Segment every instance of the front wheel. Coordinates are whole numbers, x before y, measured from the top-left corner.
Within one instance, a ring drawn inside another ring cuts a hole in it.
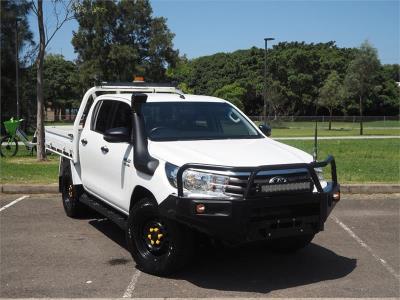
[[[187,264],[192,256],[194,249],[194,239],[192,231],[186,227],[173,221],[162,218],[159,214],[157,202],[150,198],[144,198],[134,205],[129,215],[126,232],[126,236],[128,247],[139,269],[147,273],[160,276],[164,276],[177,271]]]
[[[16,138],[13,138],[9,136],[6,136],[1,139],[0,155],[3,157],[8,157],[15,156],[18,151],[18,142]]]

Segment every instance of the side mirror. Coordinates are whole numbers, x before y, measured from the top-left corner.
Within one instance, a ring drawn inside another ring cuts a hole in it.
[[[117,128],[113,128],[109,129],[104,133],[103,137],[105,141],[112,143],[120,143],[124,142],[126,143],[130,142],[130,131],[125,127],[119,127]]]
[[[261,124],[260,126],[259,124],[259,128],[262,133],[269,137],[270,135],[271,137],[271,132],[272,130],[270,126],[268,125]]]

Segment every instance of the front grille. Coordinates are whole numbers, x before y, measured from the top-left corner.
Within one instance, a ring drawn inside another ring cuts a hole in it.
[[[273,194],[287,194],[294,193],[311,192],[313,188],[312,181],[308,172],[306,169],[299,169],[293,170],[287,169],[289,170],[283,170],[261,171],[257,173],[251,185],[248,196],[252,197],[263,196]],[[247,188],[250,173],[243,172],[230,175],[229,183],[225,190],[225,194],[232,196],[243,196]]]
[[[224,193],[230,196],[244,196],[245,191],[247,187],[249,176],[249,174],[239,174],[235,175],[231,175],[229,179],[229,184],[226,188]]]

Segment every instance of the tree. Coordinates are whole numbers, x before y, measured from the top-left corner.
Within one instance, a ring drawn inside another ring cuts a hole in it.
[[[79,25],[78,31],[73,33],[72,43],[78,55],[78,64],[83,84],[83,88],[87,88],[97,80],[106,81],[132,81],[134,75],[143,75],[147,81],[161,81],[165,79],[165,69],[167,65],[174,66],[179,54],[173,48],[172,40],[175,35],[167,28],[166,19],[152,16],[152,9],[148,0],[132,1],[124,0],[118,1],[96,0],[83,0],[76,11],[75,15]]]
[[[65,108],[71,109],[74,101],[79,98],[79,91],[77,88],[77,71],[76,66],[73,62],[65,60],[62,55],[46,55],[44,61],[44,97],[45,107],[51,106],[54,109],[56,121],[60,114],[65,114]]]
[[[1,40],[1,110],[1,125],[5,119],[16,116],[16,75],[16,60],[18,55],[17,67],[19,72],[25,67],[25,62],[23,58],[21,59],[19,54],[26,51],[34,45],[32,32],[30,31],[28,21],[28,16],[31,5],[28,1],[14,1],[6,0],[0,1],[1,9],[1,30],[0,34]],[[18,38],[18,45],[16,45],[16,35]]]
[[[343,97],[342,86],[339,75],[336,71],[333,71],[328,77],[325,81],[323,86],[319,91],[319,99],[318,103],[319,105],[328,109],[330,118],[329,119],[329,130],[331,130],[331,126],[333,110],[337,108],[340,105],[342,97]]]
[[[41,161],[46,159],[44,123],[44,115],[43,74],[43,68],[45,51],[51,40],[62,26],[73,17],[72,13],[74,1],[73,0],[69,0],[65,2],[61,0],[52,0],[53,9],[56,19],[56,24],[52,31],[48,30],[44,23],[43,6],[43,0],[37,0],[37,4],[33,1],[31,2],[33,11],[36,16],[38,21],[39,37],[39,47],[36,60],[37,74],[37,82],[36,86],[37,96],[37,159]],[[58,4],[62,6],[62,12],[61,14],[57,8]]]
[[[226,85],[219,89],[215,91],[214,96],[217,97],[221,98],[230,102],[236,106],[240,109],[243,110],[244,107],[242,101],[246,92],[246,90],[238,84],[236,83],[232,83],[234,84],[230,84]]]
[[[352,48],[338,48],[334,42],[311,44],[300,42],[281,42],[268,51],[268,73],[269,79],[273,84],[274,104],[284,104],[274,108],[286,114],[299,115],[315,114],[315,100],[319,95],[319,90],[330,73],[335,70],[340,76],[344,77],[348,64],[354,57],[357,50]],[[183,82],[197,94],[213,95],[219,89],[230,84],[237,83],[246,90],[242,102],[246,113],[254,115],[261,113],[263,102],[264,70],[264,49],[252,48],[245,50],[240,50],[230,53],[217,53],[213,55],[196,58],[191,60],[181,59],[174,68],[170,68],[167,73],[169,78],[179,83]]]
[[[380,75],[378,76],[381,89],[378,95],[374,96],[379,100],[375,102],[375,107],[373,107],[373,113],[377,113],[383,115],[399,115],[400,99],[400,88],[399,84],[400,80],[400,64],[394,64],[392,65],[383,65],[380,71]]]
[[[345,79],[345,85],[347,92],[350,96],[357,97],[358,101],[360,120],[360,135],[363,135],[363,109],[365,98],[368,97],[376,85],[376,79],[380,66],[380,62],[377,55],[377,51],[367,40],[361,44],[358,54],[355,59],[350,62]]]
[[[285,114],[282,110],[286,103],[286,98],[285,94],[284,89],[280,84],[278,81],[274,81],[267,85],[267,101],[272,109],[273,110],[274,118],[276,121],[278,113],[279,114]]]

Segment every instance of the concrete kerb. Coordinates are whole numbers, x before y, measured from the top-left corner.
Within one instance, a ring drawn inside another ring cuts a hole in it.
[[[381,194],[400,193],[400,184],[341,184],[341,192],[344,194]],[[0,192],[8,194],[53,194],[58,193],[58,184],[37,185],[19,184],[4,184],[0,186]]]
[[[400,184],[342,184],[341,187],[341,192],[345,194],[383,194],[400,193]]]
[[[2,184],[0,188],[1,193],[10,194],[54,194],[59,192],[58,188],[58,184],[37,185],[19,184]]]

